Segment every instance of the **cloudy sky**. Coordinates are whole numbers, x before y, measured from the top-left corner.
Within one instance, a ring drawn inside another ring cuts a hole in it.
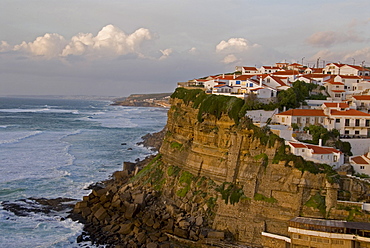
[[[134,1],[122,0],[1,0],[0,17],[0,95],[43,95],[47,94],[62,95],[99,95],[126,96],[132,93],[172,92],[178,82],[214,74],[233,71],[236,65],[251,66],[272,65],[276,62],[296,62],[314,65],[319,58],[320,66],[325,62],[338,62],[370,65],[370,0],[339,0],[283,1],[267,0],[263,1],[251,0],[138,0]]]

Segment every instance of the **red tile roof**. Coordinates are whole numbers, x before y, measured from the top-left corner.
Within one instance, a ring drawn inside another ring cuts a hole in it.
[[[290,110],[277,114],[278,115],[298,116],[325,116],[324,112],[323,110],[315,109],[290,109]]]
[[[307,146],[301,143],[297,143],[289,142],[289,144],[293,146],[295,148],[307,148]]]
[[[355,156],[357,157],[353,157],[351,158],[352,162],[356,163],[357,164],[370,164],[361,156]]]
[[[369,100],[370,100],[370,95],[356,95],[352,97],[355,98],[357,100],[366,100],[364,101]]]
[[[334,79],[331,79],[327,81],[329,83],[335,85],[344,85],[344,83],[340,82],[334,82]]]
[[[237,80],[243,80],[244,81],[251,78],[252,77],[254,77],[254,75],[242,75],[238,76],[234,79]]]
[[[275,70],[281,69],[279,67],[271,66],[262,66],[262,68],[269,69],[277,69]]]
[[[218,79],[224,80],[222,79],[227,80],[233,80],[234,79],[234,75],[219,75],[215,77]]]
[[[331,75],[329,74],[325,74],[315,73],[315,74],[313,73],[311,74],[304,74],[305,77],[312,78],[318,78],[331,77]]]
[[[368,71],[368,69],[366,68],[360,67],[362,66],[350,65],[346,65],[350,67],[351,67],[360,71],[365,70],[363,71]]]
[[[278,71],[272,74],[273,75],[298,75],[299,73],[297,71],[293,70],[287,70],[283,71]]]
[[[250,89],[250,91],[256,91],[261,89],[265,89],[260,87],[258,88]]]
[[[329,108],[337,108],[338,106],[339,103],[339,106],[341,108],[347,108],[350,106],[346,103],[342,103],[344,102],[338,103],[330,102],[325,102],[324,105]]]
[[[307,149],[308,148],[313,150],[313,154],[325,154],[338,153],[342,153],[338,150],[333,148],[328,147],[324,147],[313,145],[307,145]]]
[[[344,75],[337,75],[340,77],[346,79],[359,79],[362,77],[358,76]]]
[[[335,115],[340,116],[340,115],[347,116],[366,116],[370,117],[370,114],[365,113],[357,110],[351,109],[350,110],[340,111],[336,110],[332,110],[331,113],[331,115]]]
[[[259,70],[255,67],[243,67],[244,70],[248,70],[257,71]]]
[[[344,90],[330,90],[333,92],[338,92],[336,93],[345,92],[345,90]]]

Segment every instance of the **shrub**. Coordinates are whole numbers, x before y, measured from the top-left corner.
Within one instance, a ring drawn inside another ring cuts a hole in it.
[[[270,198],[265,196],[262,194],[256,193],[254,196],[254,200],[259,201],[264,201],[270,203],[276,203],[277,201],[274,197],[270,197]]]

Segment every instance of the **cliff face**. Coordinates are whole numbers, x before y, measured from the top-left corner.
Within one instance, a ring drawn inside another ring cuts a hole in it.
[[[349,217],[349,211],[337,210],[338,183],[329,183],[327,173],[313,173],[295,168],[293,162],[285,161],[276,161],[276,154],[284,147],[281,140],[275,139],[271,134],[260,138],[254,129],[250,129],[242,123],[236,125],[234,120],[224,113],[219,119],[213,114],[202,114],[203,121],[199,122],[198,108],[194,108],[192,102],[185,103],[183,99],[172,98],[171,107],[168,113],[167,133],[160,151],[165,164],[179,167],[190,172],[195,175],[209,177],[218,184],[228,182],[238,185],[242,188],[246,198],[235,205],[227,204],[218,197],[217,207],[213,224],[214,229],[231,231],[239,241],[250,243],[267,245],[261,235],[262,231],[288,236],[288,221],[294,217],[299,216],[339,219]],[[354,191],[355,198],[365,193],[368,187],[364,184],[351,182],[339,184],[346,187],[346,192]],[[366,219],[362,213],[360,219]]]
[[[215,241],[226,242],[229,247],[232,242],[268,247],[285,247],[284,243],[279,243],[262,236],[263,231],[288,237],[288,221],[297,216],[363,221],[370,221],[369,215],[358,207],[337,202],[337,198],[354,201],[363,200],[369,188],[368,184],[347,177],[341,178],[327,166],[307,162],[290,154],[281,139],[268,130],[255,127],[243,114],[244,101],[232,98],[209,96],[192,91],[174,94],[171,100],[171,107],[168,113],[167,130],[158,156],[149,163],[138,173],[130,179],[130,172],[124,171],[115,173],[113,180],[107,181],[102,189],[93,192],[75,207],[74,213],[87,222],[88,232],[100,232],[96,242],[104,242],[127,247],[141,247],[145,244],[151,247],[186,247],[185,243],[192,246],[207,247],[209,239],[214,245]],[[175,242],[181,242],[180,246],[174,246]]]
[[[245,200],[235,205],[225,204],[222,200],[218,200],[218,208],[212,228],[223,230],[228,230],[237,236],[239,240],[258,244],[262,244],[261,232],[265,231],[288,236],[287,229],[288,220],[300,215],[304,203],[308,201],[311,196],[322,189],[326,189],[326,180],[324,174],[315,175],[308,172],[303,173],[297,169],[289,166],[285,166],[285,162],[275,164],[271,163],[276,153],[277,149],[281,144],[277,139],[271,147],[262,144],[259,138],[255,137],[253,130],[237,127],[234,122],[225,114],[219,119],[211,115],[206,116],[203,122],[197,122],[198,110],[186,104],[181,99],[172,99],[172,106],[168,113],[168,121],[167,125],[168,131],[160,151],[164,162],[168,165],[175,165],[196,175],[209,177],[219,184],[226,182],[236,183],[242,187],[245,195],[250,200]]]

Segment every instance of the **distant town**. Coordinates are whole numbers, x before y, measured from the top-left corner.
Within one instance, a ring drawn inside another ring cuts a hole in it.
[[[364,66],[336,63],[328,63],[322,68],[304,66],[297,63],[277,63],[272,66],[261,66],[260,68],[247,66],[237,66],[234,72],[210,76],[178,83],[178,87],[193,88],[201,88],[207,93],[242,98],[251,103],[247,114],[259,127],[266,127],[283,138],[293,154],[300,156],[307,160],[330,165],[335,169],[347,171],[351,168],[356,176],[363,178],[370,177],[370,69]]]

